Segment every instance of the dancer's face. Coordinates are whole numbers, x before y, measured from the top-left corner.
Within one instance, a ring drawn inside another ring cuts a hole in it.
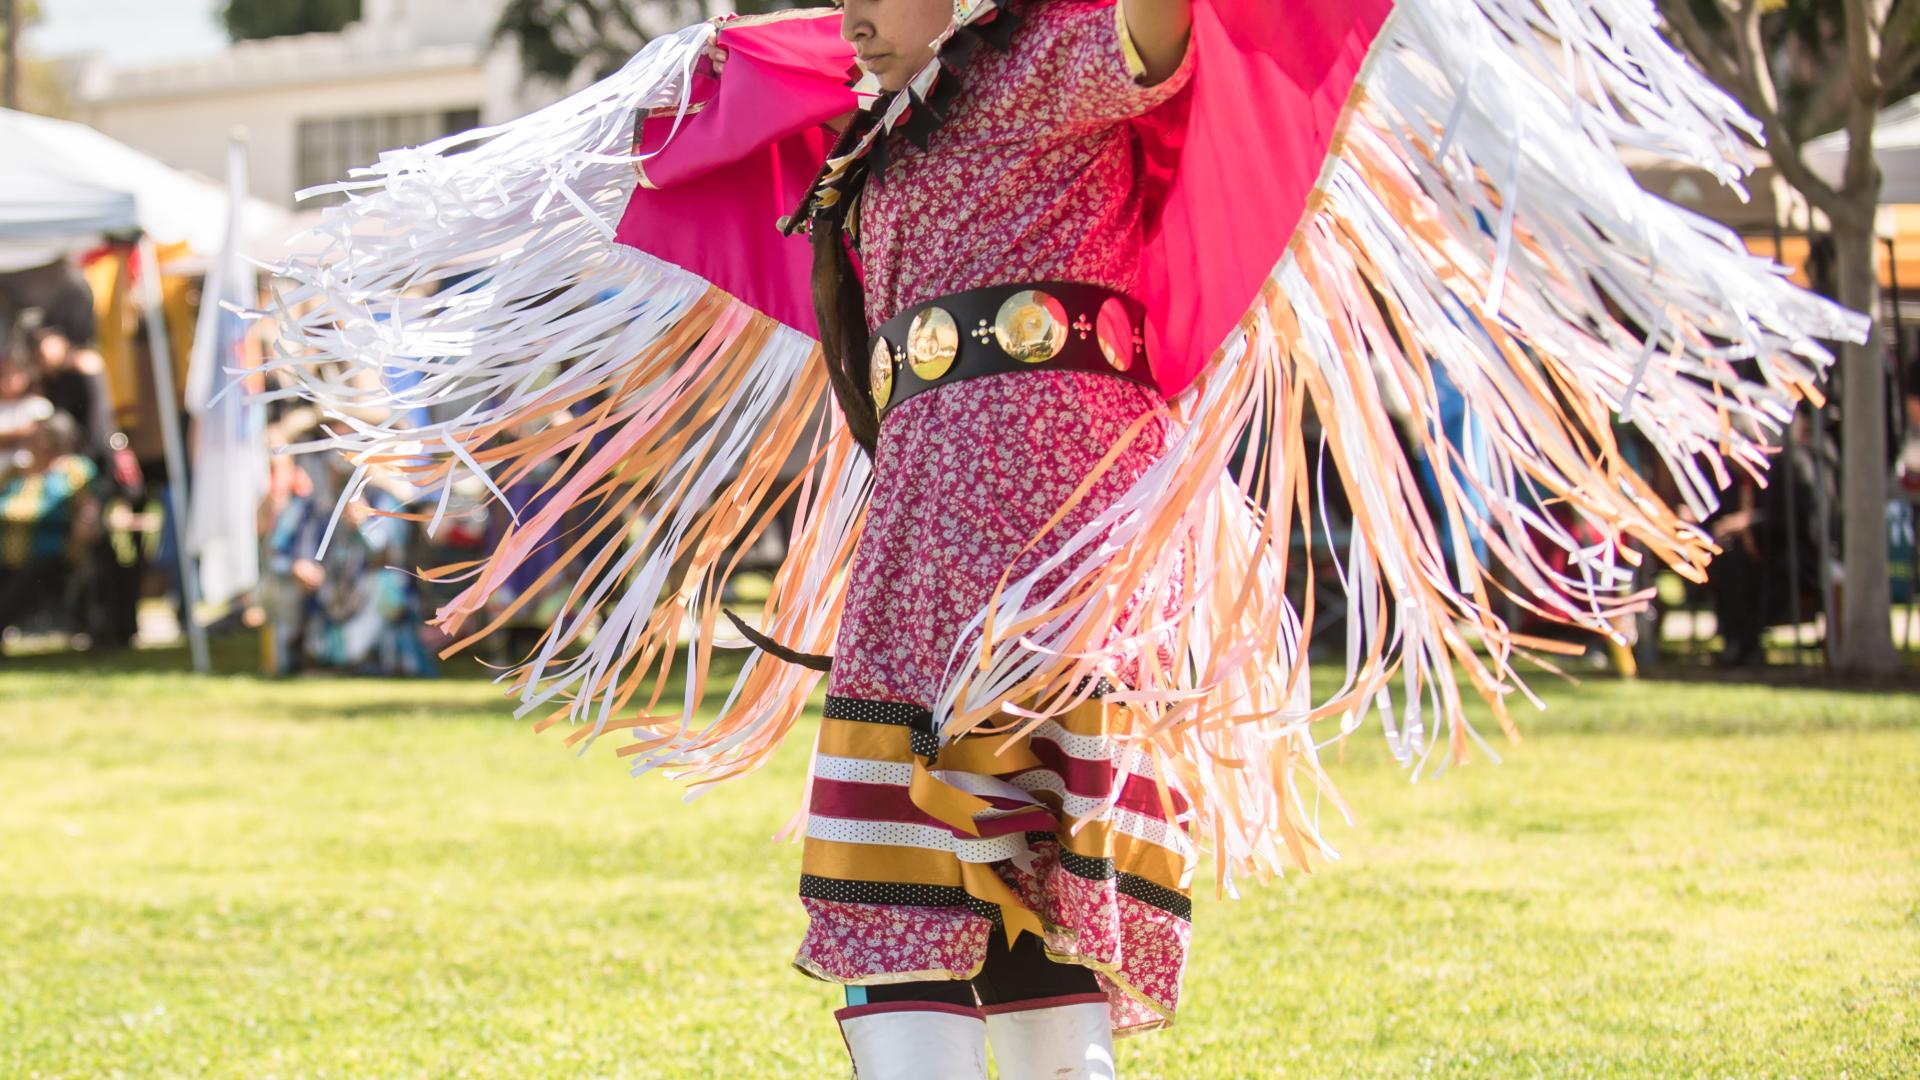
[[[842,0],[842,37],[853,45],[862,67],[875,75],[885,91],[899,90],[933,59],[932,41],[948,27],[954,15],[951,0]]]

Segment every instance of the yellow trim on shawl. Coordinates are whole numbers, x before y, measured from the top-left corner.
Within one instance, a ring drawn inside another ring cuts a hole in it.
[[[1133,79],[1137,82],[1147,76],[1147,69],[1143,59],[1140,55],[1125,18],[1125,0],[1116,0],[1114,5],[1119,42],[1127,68]]]

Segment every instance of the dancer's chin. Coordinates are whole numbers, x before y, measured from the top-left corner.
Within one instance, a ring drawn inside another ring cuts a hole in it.
[[[861,68],[875,76],[883,90],[891,92],[900,89],[907,80],[898,70],[897,60],[892,53],[880,56],[860,59]]]

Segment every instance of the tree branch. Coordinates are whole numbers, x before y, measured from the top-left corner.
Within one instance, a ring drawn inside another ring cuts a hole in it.
[[[1793,126],[1797,139],[1808,140],[1844,126],[1849,113],[1851,88],[1850,84],[1851,74],[1845,64],[1821,64],[1818,80],[1807,88],[1799,109],[1800,113]]]
[[[1869,0],[1843,0],[1844,35],[1846,46],[1846,62],[1852,76],[1852,92],[1847,127],[1849,143],[1843,183],[1849,193],[1872,192],[1876,199],[1880,182],[1873,151],[1873,129],[1883,97],[1883,85],[1878,78],[1878,65],[1883,56],[1880,52],[1884,22],[1875,25],[1876,12]]]
[[[1660,0],[1658,8],[1670,27],[1677,35],[1685,52],[1714,82],[1732,93],[1739,74],[1726,60],[1724,47],[1694,17],[1688,5],[1688,0]]]
[[[1916,50],[1916,39],[1920,39],[1920,0],[1894,0],[1880,34],[1880,55],[1876,64],[1877,81],[1883,89],[1900,84],[1911,72],[1920,50]]]
[[[1841,204],[1840,193],[1806,165],[1798,143],[1781,116],[1771,74],[1759,35],[1759,3],[1755,0],[1745,0],[1736,20],[1730,17],[1731,33],[1721,40],[1703,26],[1688,7],[1687,0],[1660,0],[1659,7],[1670,28],[1677,33],[1690,59],[1761,124],[1768,155],[1784,179],[1812,203],[1831,215]]]
[[[1916,75],[1920,75],[1920,50],[1910,50],[1900,63],[1889,68],[1883,65],[1885,72],[1881,80],[1883,94],[1897,94],[1901,88],[1910,86]]]

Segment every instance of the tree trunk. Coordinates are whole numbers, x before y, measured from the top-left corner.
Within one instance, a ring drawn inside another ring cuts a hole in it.
[[[20,32],[20,0],[0,0],[4,5],[4,28],[0,30],[5,36],[5,60],[4,89],[0,93],[6,108],[17,110],[20,106],[20,81],[19,70],[21,51],[19,42]]]
[[[1831,655],[1836,669],[1850,674],[1875,675],[1893,671],[1896,661],[1890,630],[1891,587],[1888,554],[1885,340],[1879,316],[1874,221],[1879,184],[1868,191],[1846,191],[1851,207],[1833,216],[1838,302],[1873,317],[1873,329],[1866,344],[1844,344],[1840,355],[1842,439],[1843,590],[1838,632]]]

